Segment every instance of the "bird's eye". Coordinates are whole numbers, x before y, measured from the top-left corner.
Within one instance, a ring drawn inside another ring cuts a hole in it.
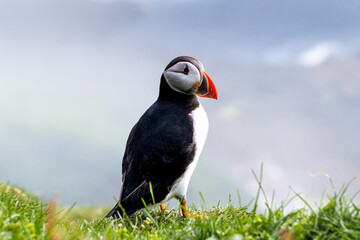
[[[188,75],[189,71],[189,69],[187,65],[186,65],[184,69],[183,68],[183,73],[187,75]]]

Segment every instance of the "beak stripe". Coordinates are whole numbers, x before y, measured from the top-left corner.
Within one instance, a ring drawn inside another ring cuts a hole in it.
[[[205,97],[210,98],[217,99],[217,92],[214,84],[211,79],[206,73],[207,72],[203,71],[203,79],[201,84],[196,93],[197,95],[201,97]]]

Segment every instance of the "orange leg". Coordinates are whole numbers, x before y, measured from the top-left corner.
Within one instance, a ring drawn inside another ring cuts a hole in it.
[[[161,204],[160,207],[161,210],[163,211],[165,208],[164,204]]]
[[[187,217],[188,215],[188,210],[186,204],[186,199],[184,199],[180,201],[181,207],[182,207],[181,212],[182,210],[182,215],[183,217]]]

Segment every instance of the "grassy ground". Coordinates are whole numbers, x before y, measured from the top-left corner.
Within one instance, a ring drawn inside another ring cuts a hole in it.
[[[0,182],[0,239],[212,239],[284,239],[288,240],[297,239],[360,239],[360,208],[350,199],[346,198],[346,190],[348,185],[344,185],[339,192],[335,192],[333,196],[327,198],[326,204],[315,209],[311,208],[301,196],[294,194],[294,198],[302,199],[307,207],[284,214],[285,201],[279,208],[270,207],[272,204],[266,204],[267,208],[266,212],[262,214],[255,214],[259,194],[253,204],[251,209],[244,207],[236,207],[230,204],[226,207],[216,207],[206,210],[190,207],[190,212],[193,216],[185,219],[181,217],[178,210],[172,210],[168,212],[161,212],[158,208],[147,211],[140,211],[130,218],[126,218],[118,221],[102,218],[110,208],[77,207],[65,209],[57,205],[55,201],[46,204],[35,196],[15,187]],[[258,193],[261,194],[261,186]]]

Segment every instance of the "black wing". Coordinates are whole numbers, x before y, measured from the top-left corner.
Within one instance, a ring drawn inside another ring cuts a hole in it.
[[[123,183],[120,198],[120,202],[128,215],[143,207],[142,198],[145,200],[146,204],[151,204],[152,200],[149,183],[151,181],[154,194],[155,201],[159,202],[163,200],[169,192],[172,185],[185,171],[190,162],[193,160],[195,152],[195,144],[193,141],[193,125],[192,120],[189,115],[190,110],[181,105],[174,105],[174,103],[162,103],[155,102],[144,114],[133,128],[128,139],[123,160]]]

